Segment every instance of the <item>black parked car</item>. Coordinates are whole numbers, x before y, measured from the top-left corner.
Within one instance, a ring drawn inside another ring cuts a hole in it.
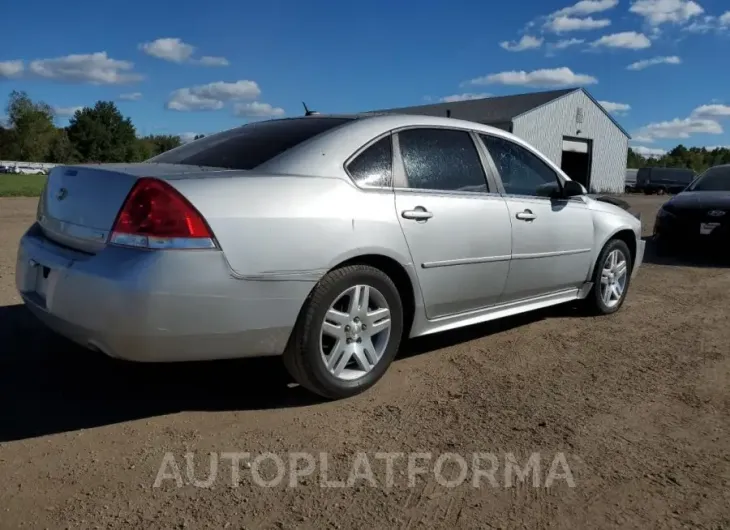
[[[636,190],[642,191],[646,194],[653,194],[678,193],[685,189],[696,177],[694,170],[686,169],[650,167],[639,169],[637,175]]]
[[[699,244],[708,248],[727,250],[730,242],[730,164],[710,168],[693,182],[689,187],[665,203],[657,214],[654,230],[654,238],[664,248],[671,244]]]

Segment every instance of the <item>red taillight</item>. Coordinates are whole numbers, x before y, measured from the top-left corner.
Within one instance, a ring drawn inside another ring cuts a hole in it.
[[[138,180],[124,202],[112,229],[110,240],[112,244],[149,248],[215,248],[214,238],[207,224],[201,215],[190,202],[171,186],[163,181],[151,178],[143,178]]]

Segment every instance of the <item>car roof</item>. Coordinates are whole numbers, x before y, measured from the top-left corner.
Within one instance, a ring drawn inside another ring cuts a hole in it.
[[[256,168],[265,172],[285,174],[300,174],[323,177],[343,173],[343,164],[355,153],[379,137],[402,128],[421,127],[460,129],[504,138],[524,147],[536,154],[546,163],[561,174],[561,169],[534,147],[513,134],[498,128],[469,121],[451,118],[425,115],[380,113],[361,113],[357,114],[322,114],[281,119],[285,120],[297,120],[339,118],[350,118],[342,124],[302,143]]]

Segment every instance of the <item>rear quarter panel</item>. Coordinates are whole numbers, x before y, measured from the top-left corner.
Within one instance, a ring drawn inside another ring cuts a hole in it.
[[[247,176],[169,181],[194,204],[205,217],[219,242],[234,274],[242,279],[259,280],[318,280],[330,269],[343,261],[363,254],[378,254],[387,256],[410,268],[410,257],[405,240],[395,214],[394,195],[391,190],[360,190],[344,179],[295,176]]]

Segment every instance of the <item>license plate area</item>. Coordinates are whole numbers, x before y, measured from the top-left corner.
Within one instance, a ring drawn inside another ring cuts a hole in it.
[[[720,227],[720,223],[701,223],[700,226],[700,235],[710,235],[719,225]]]

